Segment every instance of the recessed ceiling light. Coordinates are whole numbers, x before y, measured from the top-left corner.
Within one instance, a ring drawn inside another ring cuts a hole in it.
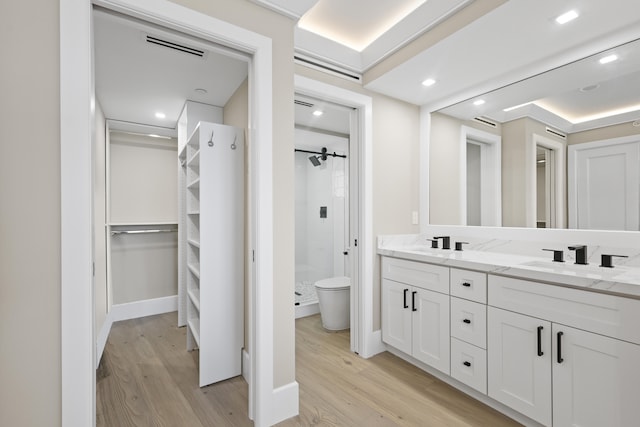
[[[422,82],[422,85],[427,87],[431,86],[437,82],[433,79],[429,78]]]
[[[575,19],[579,16],[578,14],[575,10],[571,10],[561,15],[556,18],[556,22],[559,24],[564,24],[569,22]]]
[[[313,113],[314,116],[319,116],[323,115],[323,111],[317,110],[316,109]]]
[[[477,106],[483,105],[486,102],[484,101],[485,100],[479,99],[475,101],[474,102],[473,104]]]
[[[618,58],[618,56],[614,54],[603,57],[599,61],[599,63],[602,64],[606,64],[617,60]]]
[[[194,91],[200,94],[206,94],[209,92],[206,89],[202,88],[196,88]]]
[[[155,115],[155,117],[159,119],[163,119],[167,117],[166,116],[164,113],[160,112],[156,112]]]
[[[594,85],[590,85],[580,88],[581,93],[582,92],[587,92],[595,90],[599,88],[601,86],[598,84],[592,84]]]

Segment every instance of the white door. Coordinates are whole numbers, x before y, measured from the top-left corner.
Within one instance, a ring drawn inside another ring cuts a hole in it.
[[[640,142],[636,141],[611,144],[591,144],[584,149],[579,146],[570,151],[570,164],[575,164],[575,170],[570,172],[570,179],[575,181],[569,185],[570,208],[576,209],[570,215],[570,228],[613,230],[640,230]]]
[[[449,295],[417,288],[413,288],[411,298],[411,306],[413,317],[413,344],[411,354],[417,359],[447,374],[450,372],[450,342],[449,319]]]
[[[637,392],[640,381],[640,346],[595,334],[559,325],[553,324],[553,427],[575,426],[586,427],[617,427],[637,425],[640,421],[640,397]]]
[[[488,374],[488,392],[489,396],[521,413],[546,426],[551,426],[551,380],[551,323],[547,321],[490,307],[488,307],[488,340],[487,344]]]
[[[411,299],[411,292],[412,288],[408,285],[386,279],[382,280],[382,338],[384,342],[408,354],[411,354],[412,324]]]

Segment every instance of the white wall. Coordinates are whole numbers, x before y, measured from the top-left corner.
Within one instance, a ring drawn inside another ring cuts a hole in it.
[[[109,172],[110,192],[110,216],[111,230],[177,228],[177,141],[119,132],[110,132],[110,168]],[[153,234],[117,234],[109,237],[111,245],[111,280],[113,304],[120,304],[168,296],[177,295],[177,232]],[[153,223],[173,223],[168,226],[157,226]],[[118,228],[114,224],[128,224]]]

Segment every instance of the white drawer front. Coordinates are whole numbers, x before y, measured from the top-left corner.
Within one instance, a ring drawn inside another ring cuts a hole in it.
[[[482,303],[486,303],[487,299],[487,275],[484,273],[452,268],[450,273],[451,275],[451,282],[450,291],[451,295],[470,300]]]
[[[640,345],[640,300],[626,298],[559,286],[545,284],[523,280],[489,275],[489,305],[555,322],[631,342]]]
[[[457,380],[484,394],[487,394],[487,369],[486,350],[481,349],[472,345],[451,337],[451,376]]]
[[[449,268],[425,263],[387,257],[382,257],[382,278],[446,294],[449,294]]]
[[[486,349],[487,320],[486,319],[486,305],[458,298],[452,297],[450,302],[451,306],[450,312],[451,320],[451,336],[474,345],[481,348]]]

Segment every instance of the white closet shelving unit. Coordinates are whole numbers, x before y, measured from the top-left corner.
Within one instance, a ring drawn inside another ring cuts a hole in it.
[[[241,357],[244,338],[244,131],[233,127],[207,122],[200,122],[189,139],[185,148],[179,155],[182,167],[179,175],[180,185],[180,271],[184,272],[186,284],[183,297],[187,300],[187,350],[199,349],[199,386],[203,386],[236,376],[241,374]]]

